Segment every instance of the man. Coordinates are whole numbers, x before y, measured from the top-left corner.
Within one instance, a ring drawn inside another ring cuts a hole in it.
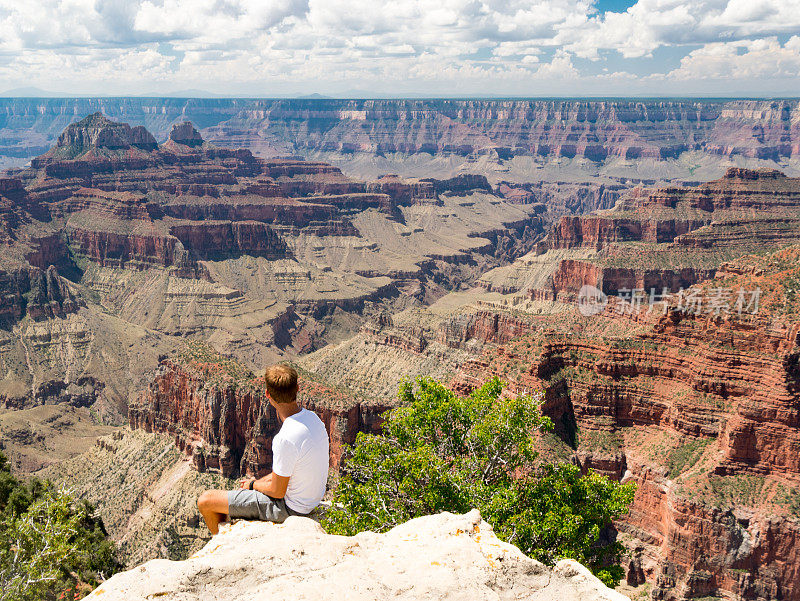
[[[315,413],[297,405],[298,375],[295,369],[285,365],[274,365],[266,369],[265,380],[268,400],[275,409],[282,424],[281,429],[272,441],[273,459],[272,472],[261,479],[246,478],[240,482],[240,489],[231,491],[211,490],[203,492],[198,499],[198,508],[213,536],[218,533],[218,524],[230,518],[263,520],[281,523],[290,515],[307,515],[319,504],[326,490],[329,461],[329,441],[325,426]]]

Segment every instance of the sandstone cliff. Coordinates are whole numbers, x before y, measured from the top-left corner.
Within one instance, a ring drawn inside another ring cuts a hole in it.
[[[383,534],[365,532],[352,537],[328,536],[312,519],[291,517],[283,524],[239,522],[226,528],[199,552],[182,563],[156,559],[130,571],[113,576],[86,598],[131,601],[158,598],[190,601],[212,598],[220,600],[271,599],[410,599],[524,599],[546,601],[623,601],[626,597],[606,587],[585,568],[573,560],[562,560],[552,569],[523,555],[519,549],[497,539],[491,528],[475,510],[462,516],[446,513],[414,519]]]

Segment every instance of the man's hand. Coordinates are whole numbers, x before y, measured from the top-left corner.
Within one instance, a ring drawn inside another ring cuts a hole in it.
[[[253,478],[245,478],[240,481],[240,488],[243,489],[250,489],[250,483],[255,481],[255,479]]]

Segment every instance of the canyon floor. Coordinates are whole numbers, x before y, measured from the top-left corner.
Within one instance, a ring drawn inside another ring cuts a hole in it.
[[[19,472],[36,472],[66,485],[96,504],[130,566],[153,557],[184,558],[205,542],[193,499],[206,486],[229,486],[240,473],[265,474],[271,465],[271,439],[279,425],[255,377],[267,362],[289,359],[303,372],[302,402],[321,416],[331,436],[331,464],[336,467],[358,431],[377,431],[402,378],[429,374],[465,394],[494,374],[507,382],[506,394],[539,393],[557,431],[538,440],[543,456],[639,484],[635,504],[614,530],[628,548],[626,593],[654,598],[794,599],[800,594],[800,346],[800,192],[795,102],[593,104],[584,105],[516,104],[504,130],[486,113],[451,113],[448,106],[429,107],[428,126],[417,115],[397,126],[396,114],[418,115],[402,104],[370,106],[362,120],[342,115],[355,107],[324,106],[327,121],[302,121],[304,107],[277,103],[266,112],[209,101],[201,130],[172,116],[131,127],[98,113],[72,124],[53,118],[39,156],[0,177],[0,364],[0,441]],[[766,129],[760,139],[749,134],[753,119]]]

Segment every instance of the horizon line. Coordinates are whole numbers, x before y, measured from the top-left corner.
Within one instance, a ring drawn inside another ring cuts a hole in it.
[[[710,101],[753,100],[767,101],[772,100],[800,100],[800,95],[765,95],[761,96],[735,95],[721,95],[683,94],[667,95],[663,94],[649,95],[545,95],[541,96],[523,95],[464,95],[450,96],[446,95],[412,96],[350,96],[300,95],[296,96],[222,95],[123,95],[94,95],[88,94],[72,95],[4,95],[0,92],[0,100],[82,100],[123,99],[220,100],[274,100],[278,101],[293,100],[311,101],[370,100],[530,100],[655,100],[663,99],[676,100],[706,100]]]

